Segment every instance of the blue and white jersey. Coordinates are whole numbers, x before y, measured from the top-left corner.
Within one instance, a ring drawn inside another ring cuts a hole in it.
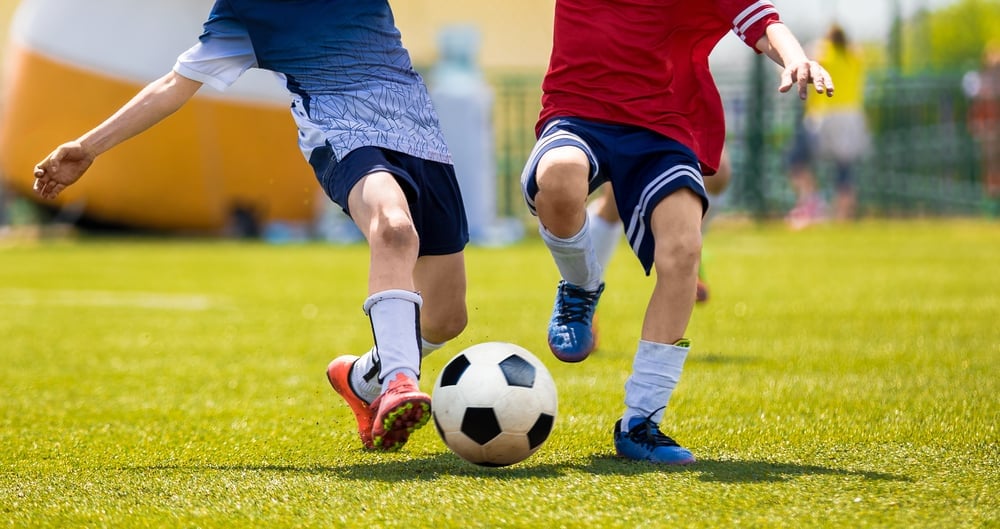
[[[308,161],[314,149],[329,145],[338,161],[353,150],[365,146],[382,147],[432,161],[452,163],[428,92],[421,76],[413,70],[408,51],[404,48],[387,0],[216,0],[198,43],[179,56],[174,68],[177,73],[221,90],[225,89],[249,68],[260,68],[279,74],[292,96],[292,113],[299,130],[299,145]]]

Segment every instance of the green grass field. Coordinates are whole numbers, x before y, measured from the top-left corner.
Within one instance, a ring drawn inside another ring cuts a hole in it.
[[[546,250],[535,239],[504,249],[471,248],[468,253],[470,325],[465,334],[425,361],[422,385],[428,392],[443,364],[463,347],[486,340],[514,341],[536,352],[548,365],[559,387],[560,413],[549,441],[532,458],[511,467],[490,470],[465,463],[447,450],[431,427],[420,430],[398,454],[362,452],[350,412],[328,387],[323,370],[332,357],[370,348],[369,326],[360,306],[366,294],[367,248],[308,245],[275,246],[217,241],[89,240],[0,244],[0,527],[569,527],[943,527],[1000,527],[1000,380],[1000,225],[992,221],[873,221],[790,232],[782,226],[716,223],[706,240],[706,266],[714,298],[696,310],[688,333],[695,343],[663,428],[700,458],[691,468],[664,469],[614,458],[610,430],[621,409],[622,390],[651,283],[624,246],[612,262],[600,311],[601,349],[584,364],[562,365],[546,351],[545,330],[557,276]]]

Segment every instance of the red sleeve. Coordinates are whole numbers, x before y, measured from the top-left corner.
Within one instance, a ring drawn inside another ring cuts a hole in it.
[[[724,18],[730,22],[733,31],[750,47],[754,49],[758,40],[765,35],[767,27],[771,24],[780,22],[780,16],[774,4],[768,0],[715,0],[717,7]]]

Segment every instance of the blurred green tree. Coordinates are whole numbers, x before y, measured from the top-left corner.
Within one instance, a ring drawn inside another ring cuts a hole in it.
[[[905,24],[903,49],[901,58],[904,71],[913,72],[932,70],[969,70],[978,68],[985,48],[989,44],[1000,44],[1000,0],[961,0],[951,6],[932,11],[921,11]]]

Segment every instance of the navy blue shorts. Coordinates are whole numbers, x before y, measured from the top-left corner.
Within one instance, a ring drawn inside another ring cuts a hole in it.
[[[544,153],[556,147],[573,146],[583,150],[590,162],[590,193],[605,182],[610,180],[628,241],[648,275],[652,269],[654,256],[654,240],[650,228],[652,212],[657,204],[672,193],[684,188],[690,189],[701,197],[704,211],[708,209],[708,199],[698,159],[691,149],[674,140],[644,128],[595,122],[577,118],[556,118],[547,123],[527,161],[521,180],[523,194],[531,213],[536,214],[534,198],[538,190],[536,179],[537,164]]]
[[[348,198],[351,189],[364,177],[374,172],[384,171],[393,175],[405,193],[419,239],[419,255],[448,255],[463,250],[469,240],[468,223],[457,179],[452,165],[423,159],[391,150],[375,147],[362,147],[348,153],[342,160],[337,161],[330,150],[316,149],[313,153],[310,162],[322,187],[328,196],[349,215]]]

